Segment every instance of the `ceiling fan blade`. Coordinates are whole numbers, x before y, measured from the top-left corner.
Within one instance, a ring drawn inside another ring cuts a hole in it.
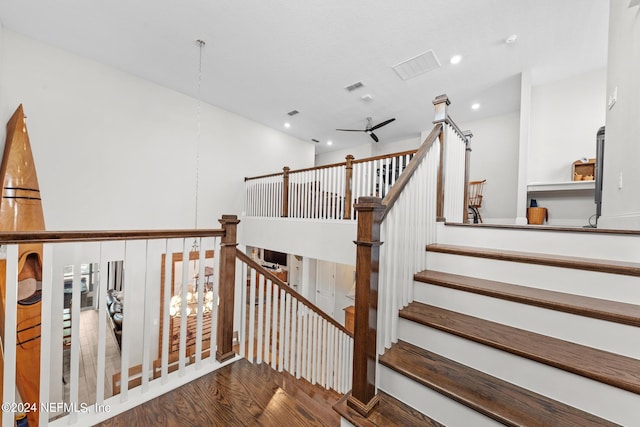
[[[375,130],[392,122],[396,120],[395,118],[390,118],[392,119],[389,119],[376,125],[369,129],[372,131]]]
[[[370,137],[376,142],[379,142],[379,139],[378,138],[374,133],[370,132],[369,133]]]
[[[366,130],[358,129],[335,129],[338,131],[346,131],[359,132],[363,132]]]

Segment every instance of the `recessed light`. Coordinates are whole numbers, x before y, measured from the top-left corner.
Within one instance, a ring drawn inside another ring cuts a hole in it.
[[[512,34],[514,35],[511,35],[505,39],[505,43],[507,44],[511,44],[515,43],[518,37],[516,34]]]
[[[334,143],[330,140],[328,142],[327,140],[327,145],[330,146]]]
[[[471,105],[471,109],[476,110],[480,108],[480,104],[479,103],[475,103]]]
[[[285,128],[290,128],[291,126],[291,124],[287,122],[285,122],[284,125]]]
[[[460,55],[456,55],[450,58],[450,63],[453,64],[457,64],[461,62],[462,56]]]

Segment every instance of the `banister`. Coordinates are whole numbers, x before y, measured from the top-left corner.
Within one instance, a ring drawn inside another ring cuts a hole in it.
[[[0,232],[0,244],[50,243],[76,242],[97,241],[132,240],[183,238],[202,237],[223,236],[226,232],[222,229],[176,229],[174,230],[127,230],[111,231],[99,230],[77,231],[30,231]]]
[[[442,132],[443,127],[441,123],[436,123],[434,127],[415,154],[405,169],[382,202],[386,209],[382,213],[381,221],[384,219],[393,206],[417,169],[421,161],[425,157],[431,146]]]
[[[415,154],[417,151],[417,149],[412,149],[414,150],[409,150],[387,154],[355,160],[352,161],[353,164],[361,163],[365,163],[371,161],[380,160],[388,158],[392,158],[399,157],[407,155]]]
[[[360,159],[356,159],[352,160],[352,164],[363,163],[371,161],[379,160],[387,158],[392,158],[407,155],[413,154],[418,150],[407,150],[405,151],[392,153],[370,157]],[[288,171],[289,175],[297,173],[330,168],[342,166],[346,166],[346,162],[339,162],[330,164],[306,168],[291,170]],[[251,177],[245,177],[245,181],[255,180],[258,179],[283,175],[283,171],[275,173]]]
[[[280,287],[280,289],[291,295],[293,297],[302,302],[334,326],[352,338],[353,334],[342,325],[324,312],[314,304],[296,291],[292,289],[283,281],[275,275],[263,267],[243,252],[238,250],[236,253],[236,257],[243,262],[244,262],[252,268]]]

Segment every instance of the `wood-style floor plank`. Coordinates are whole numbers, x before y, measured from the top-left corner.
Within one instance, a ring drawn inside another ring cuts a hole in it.
[[[600,427],[617,425],[593,415],[504,381],[403,341],[399,341],[380,358],[380,363],[440,393],[506,425],[513,426],[552,426],[575,427]]]
[[[430,244],[425,247],[428,252],[434,252],[491,259],[507,261],[575,269],[633,276],[640,276],[640,264],[636,263],[621,261],[604,260],[593,258],[576,257],[516,251],[500,250],[474,247],[439,244]]]
[[[133,409],[99,424],[100,427],[139,426],[178,427],[189,426],[281,426],[285,425],[314,426],[340,426],[339,416],[332,408],[332,404],[322,405],[317,403],[310,405],[312,398],[301,393],[292,396],[260,371],[260,368],[242,359],[180,387]]]
[[[640,326],[640,306],[638,305],[570,294],[495,281],[430,270],[425,270],[414,275],[415,280],[425,283],[502,299],[540,307],[633,326]]]
[[[449,333],[505,351],[579,375],[636,393],[640,393],[640,360],[585,346],[501,324],[422,303],[414,302],[400,311],[400,317]]]
[[[387,394],[380,390],[378,390],[379,403],[367,419],[346,404],[350,392],[337,402],[334,408],[340,415],[356,427],[372,427],[405,426],[440,427],[445,427],[431,418]]]

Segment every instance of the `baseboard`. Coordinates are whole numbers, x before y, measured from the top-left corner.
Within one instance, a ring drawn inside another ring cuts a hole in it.
[[[636,212],[628,214],[620,215],[603,215],[598,219],[597,228],[610,229],[633,230],[640,230],[640,212]]]

